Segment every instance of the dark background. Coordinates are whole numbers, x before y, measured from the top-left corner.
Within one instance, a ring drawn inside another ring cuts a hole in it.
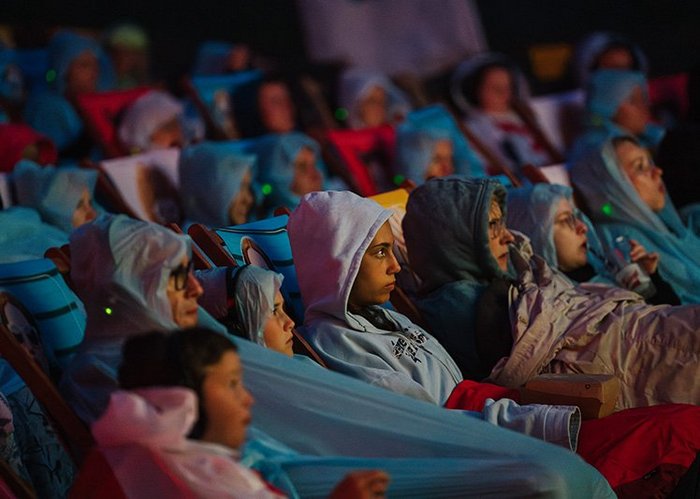
[[[129,20],[144,26],[151,35],[154,71],[162,78],[172,78],[186,71],[194,56],[197,44],[206,38],[248,42],[255,50],[291,65],[303,65],[305,49],[297,7],[293,0],[102,0],[61,2],[45,0],[0,0],[0,23],[15,26],[18,46],[40,46],[46,42],[47,29],[58,26],[71,26],[103,29],[116,21]],[[592,30],[612,30],[625,34],[643,48],[651,62],[651,75],[656,76],[687,70],[700,60],[700,1],[682,0],[477,0],[486,37],[491,48],[512,55],[524,69],[529,67],[528,49],[532,44],[562,42],[573,43]],[[570,81],[562,79],[557,85],[564,88]]]

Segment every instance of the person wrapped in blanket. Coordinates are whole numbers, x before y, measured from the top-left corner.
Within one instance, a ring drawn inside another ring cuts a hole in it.
[[[632,135],[645,147],[655,150],[665,135],[665,128],[652,121],[646,78],[642,72],[617,69],[600,69],[591,75],[586,89],[585,128],[583,132],[574,142],[567,154],[567,164],[571,166],[576,164],[590,151],[599,149],[606,139],[623,135]]]
[[[598,282],[634,290],[643,295],[648,303],[677,305],[681,302],[670,285],[661,278],[657,270],[659,259],[658,253],[650,253],[634,239],[629,241],[629,253],[622,254],[623,246],[606,252],[589,219],[575,207],[571,188],[563,185],[542,183],[510,190],[507,197],[508,213],[507,226],[522,233],[529,237],[535,253],[543,257],[552,268],[556,268],[575,282]],[[636,273],[628,273],[625,269],[631,264],[638,264],[633,269]]]
[[[700,275],[700,238],[691,228],[684,224],[667,192],[662,178],[663,170],[654,163],[648,151],[633,137],[626,136],[613,138],[604,142],[600,148],[593,151],[570,169],[571,180],[581,200],[583,209],[593,222],[604,244],[611,245],[620,235],[635,240],[648,250],[659,254],[658,271],[661,277],[669,283],[683,304],[700,304],[700,290],[697,285]]]
[[[68,242],[69,234],[76,228],[94,219],[98,215],[92,199],[97,179],[97,171],[67,167],[56,168],[51,166],[42,167],[28,160],[23,160],[18,163],[10,176],[14,186],[17,205],[0,211],[0,221],[4,229],[0,235],[0,258],[5,262],[42,258],[47,249],[54,246],[60,246]]]

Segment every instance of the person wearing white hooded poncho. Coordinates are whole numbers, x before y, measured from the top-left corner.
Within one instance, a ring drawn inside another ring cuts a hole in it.
[[[153,90],[146,93],[137,99],[125,110],[118,129],[118,136],[122,143],[131,154],[170,147],[183,147],[185,143],[185,137],[181,121],[184,110],[183,106],[173,97],[162,91]]]
[[[256,199],[251,186],[255,177],[256,159],[252,154],[241,154],[235,142],[224,142],[220,143],[204,142],[184,149],[180,156],[178,167],[180,182],[180,191],[186,218],[189,223],[201,223],[211,228],[242,224],[255,214]]]
[[[664,187],[661,177],[663,171],[654,164],[647,152],[631,136],[607,140],[598,150],[593,151],[572,167],[570,173],[573,184],[585,205],[584,209],[592,220],[604,244],[610,245],[617,236],[624,235],[639,242],[649,251],[659,253],[659,273],[671,286],[684,304],[700,304],[700,238],[689,228],[684,225]]]
[[[340,78],[339,89],[339,103],[347,112],[347,123],[350,129],[357,129],[382,125],[388,123],[393,124],[401,121],[411,108],[408,99],[400,89],[392,83],[389,77],[379,72],[360,68],[349,68],[343,72]]]
[[[196,303],[203,290],[190,269],[190,239],[157,225],[120,216],[102,216],[90,224],[85,225],[71,235],[71,278],[77,293],[85,305],[87,316],[85,337],[76,356],[64,371],[60,388],[69,403],[83,420],[92,421],[99,415],[107,404],[109,393],[116,388],[116,373],[121,357],[121,347],[126,338],[151,330],[166,331],[203,322],[216,324]]]

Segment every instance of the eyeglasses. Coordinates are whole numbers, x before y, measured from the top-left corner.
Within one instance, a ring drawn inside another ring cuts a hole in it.
[[[186,288],[188,279],[191,274],[193,270],[193,260],[191,260],[185,265],[182,264],[177,267],[171,271],[170,276],[174,281],[174,287],[176,291],[180,291]]]
[[[581,214],[579,210],[576,209],[564,216],[559,218],[554,222],[557,224],[565,225],[573,231],[577,231],[578,223],[582,221]]]
[[[500,217],[489,221],[488,224],[488,234],[490,239],[493,240],[500,238],[503,234],[506,227],[506,223],[504,218]]]

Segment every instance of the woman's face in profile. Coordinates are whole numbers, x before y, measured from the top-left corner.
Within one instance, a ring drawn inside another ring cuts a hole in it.
[[[251,188],[252,176],[249,170],[243,177],[240,184],[239,190],[231,201],[229,207],[229,220],[234,225],[239,225],[247,222],[249,214],[254,204],[254,196]]]
[[[663,171],[653,163],[647,150],[632,142],[624,141],[617,145],[615,149],[618,161],[618,165],[626,176],[643,202],[653,211],[658,212],[664,208],[666,200],[665,196],[666,190],[662,178]]]

